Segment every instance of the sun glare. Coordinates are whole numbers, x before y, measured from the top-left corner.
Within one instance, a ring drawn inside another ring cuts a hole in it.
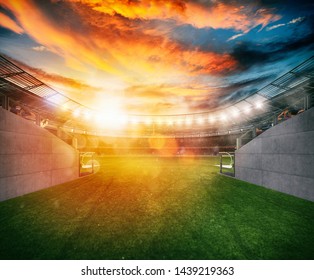
[[[103,102],[102,101],[101,109],[98,113],[96,118],[97,120],[97,125],[103,127],[113,129],[122,129],[126,124],[128,120],[127,115],[123,110],[121,105],[118,101],[114,100],[107,100]]]

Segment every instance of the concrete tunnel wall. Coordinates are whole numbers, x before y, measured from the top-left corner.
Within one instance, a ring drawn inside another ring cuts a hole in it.
[[[78,151],[41,127],[39,127],[33,123],[5,110],[0,107],[0,201],[2,201],[29,193],[78,178],[79,174],[79,158]]]
[[[242,180],[302,198],[312,201],[314,201],[314,108],[311,109],[271,128],[266,131],[235,152],[235,177]]]

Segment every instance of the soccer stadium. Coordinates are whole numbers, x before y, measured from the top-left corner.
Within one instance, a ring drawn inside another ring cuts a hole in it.
[[[309,1],[197,1],[122,1],[76,1],[0,0],[0,260],[314,260],[314,5]]]

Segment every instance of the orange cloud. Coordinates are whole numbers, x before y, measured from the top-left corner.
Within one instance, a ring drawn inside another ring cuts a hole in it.
[[[160,1],[156,0],[148,1],[72,1],[71,8],[81,25],[75,27],[59,28],[63,23],[55,22],[30,0],[18,1],[10,1],[0,0],[0,4],[12,12],[27,34],[48,51],[55,53],[64,58],[66,66],[85,72],[83,82],[55,75],[44,73],[39,70],[30,69],[38,78],[61,87],[67,92],[75,92],[80,99],[79,92],[98,92],[98,86],[104,80],[113,77],[106,89],[106,96],[118,94],[113,90],[115,81],[120,79],[124,86],[121,90],[128,99],[125,106],[129,110],[133,112],[154,113],[171,112],[188,110],[183,102],[183,96],[204,95],[209,91],[205,88],[192,88],[187,86],[203,76],[217,76],[234,71],[237,67],[237,63],[233,57],[228,54],[203,51],[196,48],[188,49],[176,42],[172,41],[167,34],[167,30],[150,25],[146,20],[153,19],[172,19],[180,23],[190,23],[198,27],[207,26],[217,27],[223,25],[244,30],[260,22],[272,20],[271,16],[267,19],[267,12],[258,16],[255,22],[249,24],[248,15],[244,15],[241,7],[230,12],[230,19],[227,24],[224,13],[230,8],[225,5],[211,7],[202,13],[201,5],[184,1]],[[94,80],[96,76],[98,80],[97,87],[88,87]],[[210,19],[208,13],[217,13],[216,19]],[[65,19],[68,15],[66,10],[61,10]],[[84,32],[78,32],[81,26]]]
[[[103,14],[96,11],[89,6],[83,6],[73,3],[73,7],[80,16],[90,26],[89,35],[93,39],[93,43],[99,50],[110,49],[111,53],[119,63],[129,70],[127,74],[130,78],[133,75],[136,79],[139,77],[146,82],[153,79],[154,84],[158,81],[163,82],[179,75],[187,75],[210,74],[215,75],[229,72],[235,69],[236,65],[235,61],[230,55],[201,51],[197,49],[191,50],[186,50],[177,43],[172,41],[166,36],[165,32],[146,24],[145,22],[131,21],[128,19],[111,15],[103,16]]]
[[[0,25],[4,27],[5,28],[9,29],[14,32],[18,34],[22,34],[24,31],[19,25],[14,22],[11,18],[4,14],[0,12]]]
[[[68,0],[74,3],[83,3],[95,10],[110,15],[120,15],[126,18],[133,19],[141,19],[145,20],[160,19],[171,19],[176,21],[180,24],[190,24],[198,28],[204,28],[208,27],[215,28],[234,29],[238,31],[246,32],[259,25],[265,26],[271,22],[280,19],[280,16],[273,13],[272,9],[257,9],[254,4],[243,6],[233,3],[228,4],[219,2],[205,5],[198,2],[192,1],[178,0],[174,1],[170,0],[144,0],[138,1],[120,0],[116,1],[90,0]]]
[[[272,9],[257,9],[253,4],[244,6],[237,4],[227,4],[219,2],[211,8],[206,9],[201,4],[191,3],[187,4],[186,15],[189,20],[188,24],[189,23],[199,28],[210,27],[215,28],[232,29],[243,32],[247,32],[251,29],[259,25],[265,26],[271,22],[279,20],[281,17],[273,13]]]
[[[67,58],[74,60],[80,58],[83,63],[91,64],[92,65],[107,72],[116,74],[119,72],[117,67],[112,66],[115,62],[111,56],[109,51],[105,53],[100,57],[94,51],[90,43],[90,38],[87,38],[83,35],[75,34],[71,34],[71,32],[67,32],[58,28],[50,21],[40,11],[31,0],[19,1],[12,1],[0,0],[0,4],[6,8],[12,11],[26,32],[39,43],[51,51]],[[38,28],[38,23],[40,23],[40,28]]]
[[[32,1],[8,1],[0,0],[1,4],[12,11],[28,34],[47,49],[64,57],[67,63],[79,70],[84,69],[84,64],[89,65],[109,73],[120,76],[125,79],[142,77],[146,80],[153,74],[155,79],[161,79],[170,73],[194,75],[199,74],[218,74],[230,71],[235,68],[235,62],[228,54],[222,54],[203,52],[196,50],[184,50],[177,44],[164,37],[145,34],[136,26],[132,28],[121,20],[111,16],[106,17],[106,25],[101,28],[96,25],[95,19],[90,23],[87,14],[95,15],[89,10],[83,8],[84,13],[80,14],[88,18],[82,18],[89,26],[88,34],[80,34],[70,29],[61,30],[45,17]],[[126,11],[128,6],[125,1],[109,1],[108,7],[103,3],[104,7],[112,8],[113,3],[122,5],[120,12]],[[184,6],[179,0],[165,6],[171,10],[183,10]],[[152,1],[153,14],[159,13],[158,1]],[[137,15],[139,7],[135,3],[134,10],[130,9],[130,13]],[[37,29],[39,21],[42,27]],[[91,2],[98,7],[96,1]]]
[[[236,69],[237,64],[235,60],[228,54],[217,54],[212,52],[194,51],[184,51],[183,54],[183,63],[187,63],[186,64],[192,74],[221,74],[230,72]]]
[[[82,3],[88,5],[97,11],[110,15],[115,15],[117,14],[127,18],[134,19],[140,18],[143,19],[152,19],[161,18],[161,19],[177,17],[178,14],[182,14],[186,8],[185,1],[180,0],[170,1],[159,0],[141,1],[136,1],[120,0],[116,1],[86,0],[69,0],[69,2],[77,2]]]

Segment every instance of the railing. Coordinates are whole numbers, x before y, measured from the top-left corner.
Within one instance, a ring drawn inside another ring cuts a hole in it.
[[[263,120],[252,125],[252,128],[244,132],[241,136],[236,139],[236,148],[237,150],[252,140],[257,136],[265,131],[270,128],[276,125],[293,117],[294,115],[299,114],[311,108],[311,95],[305,95],[293,103],[283,109],[278,108],[274,111],[273,115],[264,119]]]

